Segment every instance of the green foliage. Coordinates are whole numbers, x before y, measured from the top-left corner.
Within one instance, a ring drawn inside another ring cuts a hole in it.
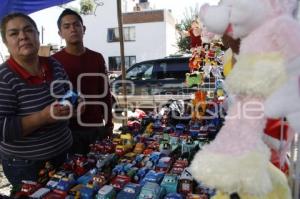
[[[95,4],[93,0],[81,0],[80,3],[80,13],[86,15],[91,14],[93,13],[95,8]]]
[[[191,26],[191,22],[194,20],[199,19],[199,12],[200,8],[198,4],[195,5],[197,6],[186,8],[185,7],[185,11],[183,15],[184,16],[180,23],[175,25],[176,30],[181,33],[184,31],[188,31],[189,30]],[[179,49],[180,54],[181,53],[184,53],[189,52],[190,48],[190,42],[189,37],[187,37],[182,34],[180,34],[179,38],[178,38],[176,43]]]

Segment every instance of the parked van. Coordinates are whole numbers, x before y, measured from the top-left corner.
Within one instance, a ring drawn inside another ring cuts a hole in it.
[[[123,81],[121,76],[115,79],[111,84],[113,100],[115,107],[124,107],[125,102],[124,99],[124,94],[122,86],[122,81],[127,85],[127,100],[128,108],[152,108],[159,107],[166,103],[171,99],[178,100],[184,100],[191,99],[196,90],[199,89],[211,90],[215,89],[215,83],[212,81],[211,83],[202,85],[201,88],[195,87],[188,87],[185,81],[186,77],[186,73],[189,73],[189,69],[188,65],[190,56],[182,56],[180,57],[169,57],[160,59],[144,61],[133,65],[126,72],[126,79]]]

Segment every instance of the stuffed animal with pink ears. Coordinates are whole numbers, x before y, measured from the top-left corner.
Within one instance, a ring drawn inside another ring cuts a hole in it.
[[[225,81],[226,90],[229,95],[236,95],[235,99],[228,109],[224,124],[215,140],[198,152],[191,163],[190,170],[194,177],[208,186],[216,188],[227,194],[236,192],[248,195],[264,198],[274,190],[273,177],[269,169],[270,151],[261,138],[266,123],[265,104],[272,95],[286,83],[291,76],[290,72],[300,68],[300,24],[293,18],[298,4],[296,0],[222,0],[218,6],[202,6],[200,14],[201,21],[209,31],[221,34],[228,34],[235,38],[241,38],[240,52],[237,58],[237,62]],[[291,198],[287,187],[285,198]],[[287,96],[280,96],[281,101],[285,101]],[[279,111],[279,107],[271,107]]]

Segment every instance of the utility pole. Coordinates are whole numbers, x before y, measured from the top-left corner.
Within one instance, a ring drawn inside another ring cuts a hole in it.
[[[122,7],[121,0],[117,0],[117,7],[118,25],[119,34],[120,46],[121,62],[122,80],[122,85],[123,91],[122,93],[124,97],[124,116],[125,118],[123,120],[123,126],[127,125],[127,91],[125,79],[126,79],[125,61],[124,50],[124,43],[123,30],[122,11]]]
[[[44,41],[44,30],[45,30],[43,26],[41,26],[41,42],[43,45]]]

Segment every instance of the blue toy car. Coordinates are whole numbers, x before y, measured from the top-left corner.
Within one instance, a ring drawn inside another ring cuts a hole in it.
[[[126,184],[124,188],[117,194],[117,199],[130,199],[137,198],[141,190],[141,186],[139,184],[129,183],[127,184]]]
[[[95,198],[98,199],[114,199],[116,194],[116,193],[112,185],[105,185],[100,189],[99,190]]]
[[[150,169],[147,167],[143,167],[139,169],[134,177],[134,181],[136,182],[140,182],[140,180],[144,178],[144,176],[148,173]]]
[[[164,176],[164,173],[162,172],[155,172],[154,170],[150,170],[142,180],[140,183],[142,185],[143,185],[147,182],[154,182],[160,184],[160,183]]]
[[[165,199],[184,199],[182,195],[177,193],[171,193],[167,194],[164,198]]]
[[[165,194],[165,192],[164,188],[160,187],[157,183],[151,182],[145,182],[147,183],[143,186],[138,198],[139,199],[158,199],[162,198]]]
[[[173,174],[166,174],[161,183],[161,187],[164,187],[167,193],[175,193],[177,192],[178,180],[178,176]]]
[[[96,174],[97,170],[95,167],[94,169],[92,169],[82,176],[80,177],[76,180],[78,184],[82,184],[84,185],[88,184],[88,182],[92,180],[93,176]]]
[[[92,188],[84,186],[84,188],[83,186],[80,190],[80,198],[83,199],[88,199],[93,198],[94,194],[95,194],[95,190]]]
[[[178,136],[182,135],[185,131],[186,127],[184,124],[180,123],[176,125],[175,128],[175,134]]]

